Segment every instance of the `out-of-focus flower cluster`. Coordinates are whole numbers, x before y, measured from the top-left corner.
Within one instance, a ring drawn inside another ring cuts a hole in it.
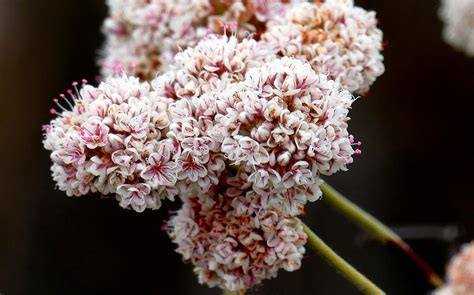
[[[359,7],[355,7],[352,0],[327,0],[323,2],[300,4],[289,11],[281,25],[271,26],[261,38],[281,56],[291,56],[308,61],[317,73],[327,74],[329,78],[338,82],[346,89],[352,92],[361,93],[368,91],[370,86],[384,71],[383,58],[381,54],[382,46],[382,31],[377,28],[377,22],[374,11],[368,12]]]
[[[253,33],[257,37],[266,29],[267,23],[271,23],[281,18],[289,8],[291,4],[302,3],[302,0],[182,0],[173,1],[167,0],[108,0],[110,15],[104,23],[103,30],[106,36],[106,42],[99,62],[103,69],[102,74],[106,75],[118,65],[125,66],[128,72],[145,80],[152,80],[156,74],[165,72],[173,61],[174,55],[183,49],[196,45],[201,38],[210,33],[221,33],[231,26],[235,26],[241,39]]]
[[[469,56],[474,56],[474,1],[470,0],[442,0],[439,12],[440,17],[444,22],[443,36],[446,42],[458,49],[465,52]]]
[[[445,286],[438,290],[433,294],[438,295],[463,295],[474,294],[474,242],[464,245],[459,253],[453,257],[447,268],[447,282]]]
[[[45,148],[51,151],[53,177],[59,188],[74,197],[95,191],[105,195],[114,193],[122,206],[140,212],[147,208],[158,209],[163,199],[181,198],[183,205],[167,224],[168,232],[184,259],[192,263],[201,283],[233,291],[251,288],[265,279],[275,277],[280,268],[290,271],[300,268],[306,237],[297,216],[303,213],[306,203],[320,198],[321,175],[331,175],[341,170],[345,171],[359,150],[353,147],[359,144],[348,131],[349,111],[354,100],[351,91],[366,91],[383,69],[380,51],[381,32],[377,29],[374,14],[353,6],[352,1],[329,0],[325,3],[292,5],[301,1],[279,1],[201,0],[181,1],[109,0],[111,15],[105,25],[108,36],[103,63],[118,73],[108,78],[97,87],[85,85],[68,99],[64,96],[57,102],[62,112],[45,128]],[[140,78],[127,77],[122,71],[135,72]],[[219,25],[228,21],[237,21],[237,26]],[[255,39],[266,30],[262,40]],[[224,30],[219,34],[209,34],[213,31]],[[164,72],[152,79],[160,71]]]

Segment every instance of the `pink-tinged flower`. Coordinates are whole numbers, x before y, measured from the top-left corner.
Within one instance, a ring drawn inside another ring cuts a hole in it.
[[[143,212],[146,207],[146,199],[149,195],[151,191],[150,187],[146,184],[139,184],[133,185],[125,184],[118,187],[117,192],[117,198],[120,202],[120,206],[124,208],[130,207],[138,212]]]
[[[446,285],[435,292],[434,294],[439,295],[463,295],[474,294],[474,242],[464,245],[459,253],[453,257],[447,268],[447,281]]]
[[[79,191],[80,181],[76,176],[77,172],[77,169],[70,165],[65,166],[55,163],[52,164],[51,170],[53,179],[56,183],[56,185],[60,190],[65,191],[67,196],[80,196],[83,194]]]
[[[87,168],[88,172],[89,172],[94,175],[97,176],[99,181],[105,181],[109,173],[109,170],[114,164],[110,157],[111,156],[105,155],[101,156],[103,157],[95,156],[90,159],[90,164]]]
[[[118,166],[124,173],[128,174],[132,174],[134,171],[136,167],[137,161],[139,160],[140,156],[137,150],[133,148],[128,148],[130,149],[122,150],[118,150],[113,153],[112,152],[111,158],[114,163],[118,165]]]
[[[199,178],[205,177],[208,172],[205,166],[200,163],[188,152],[181,155],[180,159],[178,160],[179,170],[178,175],[178,179],[182,180],[187,179],[192,182],[197,182]]]
[[[181,254],[185,260],[192,263],[200,283],[213,287],[218,287],[226,290],[235,291],[250,289],[264,280],[276,277],[280,269],[291,271],[299,269],[301,265],[301,260],[305,252],[304,246],[307,238],[300,221],[296,218],[283,216],[278,210],[265,210],[261,208],[257,210],[245,209],[241,208],[243,202],[235,202],[239,197],[228,196],[227,192],[215,194],[211,193],[188,197],[183,200],[183,206],[168,223],[170,237],[177,246],[176,251]],[[259,206],[253,201],[254,206]]]
[[[249,137],[240,137],[238,140],[239,148],[239,152],[238,157],[236,161],[238,163],[241,161],[245,161],[252,165],[256,165],[266,163],[269,161],[269,155],[267,150],[262,146],[260,146],[258,142],[254,140]]]
[[[281,177],[279,173],[274,169],[273,169],[271,165],[265,165],[267,166],[260,167],[248,177],[248,181],[254,183],[257,188],[262,188],[262,189],[266,188],[270,185],[271,186],[278,186],[281,182]]]
[[[282,180],[284,188],[290,188],[296,185],[301,186],[305,186],[309,185],[313,183],[313,176],[311,170],[308,169],[309,165],[306,161],[299,161],[294,164],[288,172],[283,175]]]
[[[80,130],[82,143],[87,146],[88,149],[95,149],[96,147],[100,147],[104,146],[107,142],[107,136],[109,132],[109,127],[106,126],[99,117],[89,117],[87,121],[82,124]]]
[[[213,147],[214,143],[213,140],[207,137],[188,137],[182,140],[181,145],[183,149],[183,154],[188,152],[192,154],[193,158],[197,159],[201,163],[206,163],[209,161],[210,151]]]
[[[335,80],[351,92],[362,93],[366,92],[379,76],[383,74],[384,70],[382,51],[382,31],[377,28],[377,20],[373,11],[369,12],[359,7],[355,6],[352,0],[325,0],[327,1],[305,2],[295,5],[277,25],[270,26],[262,36],[262,42],[274,50],[280,56],[294,57],[303,60],[308,61],[317,73],[327,75],[329,79]]]
[[[86,159],[86,156],[84,148],[80,142],[78,134],[74,131],[71,131],[66,134],[66,136],[57,140],[55,144],[55,147],[51,155],[51,159],[56,163],[61,164],[65,164],[67,165],[72,164],[83,165]]]
[[[155,188],[159,186],[170,186],[175,184],[177,180],[176,175],[176,163],[169,160],[169,154],[168,156],[156,153],[154,153],[149,156],[148,160],[148,164],[146,168],[141,172],[141,177],[149,182],[152,188]]]

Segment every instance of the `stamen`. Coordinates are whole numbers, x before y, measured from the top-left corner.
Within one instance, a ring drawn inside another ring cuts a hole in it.
[[[74,107],[73,108],[73,103],[70,102],[64,94],[60,94],[60,96],[65,102],[66,100],[66,102],[71,109],[71,111]]]
[[[67,112],[68,110],[63,106],[59,103],[58,99],[54,98],[56,99],[53,99],[53,102],[63,111]]]
[[[76,95],[75,95],[71,89],[68,89],[67,92],[68,95],[74,100],[78,99]]]
[[[77,87],[78,83],[79,82],[73,82],[72,85],[74,87],[75,93],[77,98],[81,98],[81,95]]]

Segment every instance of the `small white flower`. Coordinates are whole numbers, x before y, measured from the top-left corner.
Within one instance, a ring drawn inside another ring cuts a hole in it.
[[[178,173],[178,179],[182,180],[184,179],[188,179],[192,182],[198,181],[198,179],[206,176],[208,172],[205,166],[200,163],[194,159],[190,153],[185,153],[181,155],[179,161],[178,159],[178,164],[180,169]]]
[[[154,153],[149,156],[148,161],[148,165],[141,173],[141,177],[149,182],[150,186],[154,188],[160,186],[170,186],[175,184],[177,179],[176,176],[176,163],[170,161],[166,156],[156,153]]]
[[[136,211],[141,212],[145,210],[146,206],[146,197],[151,193],[150,187],[146,184],[139,184],[133,185],[125,184],[117,187],[117,197],[120,201],[120,205],[124,208],[130,207]]]
[[[101,147],[107,144],[107,136],[110,129],[102,122],[101,118],[97,117],[89,117],[87,121],[82,124],[80,130],[82,143],[86,145],[90,149],[94,149],[97,147]]]

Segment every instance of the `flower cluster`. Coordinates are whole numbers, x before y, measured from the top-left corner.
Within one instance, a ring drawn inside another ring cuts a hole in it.
[[[169,106],[170,122],[169,131],[166,136],[174,142],[176,148],[173,156],[179,168],[177,176],[180,181],[178,183],[181,194],[200,192],[205,192],[209,190],[211,185],[217,185],[219,175],[225,168],[225,156],[221,152],[221,142],[216,140],[220,132],[215,125],[215,118],[219,111],[216,106],[220,94],[225,88],[228,83],[241,80],[250,68],[260,65],[273,56],[268,51],[260,47],[256,41],[249,39],[239,42],[235,36],[225,36],[209,35],[195,46],[177,54],[171,70],[155,79],[152,84],[158,95],[176,101]]]
[[[436,295],[461,295],[474,294],[474,241],[469,244],[464,245],[460,253],[455,256],[451,261],[447,269],[448,279],[446,286],[440,289],[435,292]]]
[[[456,48],[465,52],[469,56],[474,56],[474,1],[468,0],[443,0],[439,13],[441,19],[444,21],[445,25],[443,31],[443,36],[446,42]]]
[[[301,260],[305,251],[304,246],[307,237],[299,220],[293,217],[287,217],[276,211],[247,207],[239,204],[238,199],[242,197],[241,188],[232,186],[232,179],[228,179],[228,188],[222,192],[212,192],[191,197],[184,199],[183,206],[176,215],[172,217],[168,224],[171,238],[178,245],[177,252],[181,254],[184,259],[193,263],[195,272],[198,276],[200,283],[205,283],[212,287],[217,286],[232,291],[244,290],[260,284],[262,280],[276,277],[278,270],[282,269],[293,271],[299,269],[301,265]],[[248,190],[247,194],[256,194]]]
[[[352,156],[360,151],[352,148],[354,141],[347,131],[348,111],[354,99],[349,92],[341,89],[339,84],[315,73],[307,62],[290,58],[274,59],[252,39],[239,42],[235,37],[209,36],[194,48],[190,48],[176,56],[176,64],[172,66],[173,70],[159,77],[152,82],[159,95],[177,100],[170,107],[170,131],[167,136],[176,140],[180,155],[178,162],[187,163],[179,173],[183,175],[193,175],[194,181],[188,183],[196,187],[192,191],[208,191],[211,185],[217,185],[219,174],[224,168],[223,160],[227,159],[230,163],[249,175],[247,179],[260,194],[268,197],[285,195],[285,214],[296,215],[300,213],[307,199],[315,201],[321,195],[318,188],[319,174],[330,175],[345,168],[353,161]],[[281,197],[268,203],[270,207],[282,206]]]
[[[109,78],[96,88],[85,84],[79,92],[74,82],[76,93],[69,91],[72,100],[61,94],[61,101],[55,100],[63,111],[50,124],[44,127],[45,132],[44,147],[52,151],[51,158],[53,160],[52,173],[58,187],[70,196],[78,196],[93,192],[98,192],[104,195],[115,193],[120,205],[125,208],[130,207],[139,212],[147,208],[158,209],[161,204],[161,199],[174,197],[177,193],[175,186],[177,165],[171,160],[170,146],[173,142],[165,137],[170,123],[168,116],[168,106],[171,101],[167,98],[158,96],[156,92],[151,91],[149,83],[140,83],[137,78],[121,77]],[[71,110],[66,109],[63,105],[69,105]],[[57,113],[53,108],[51,113]]]
[[[382,32],[377,27],[377,22],[374,12],[368,12],[361,8],[353,6],[353,0],[328,0],[323,2],[309,3],[303,3],[296,6],[287,13],[286,18],[281,25],[269,27],[266,33],[262,35],[262,39],[269,47],[274,49],[280,56],[292,56],[310,62],[314,70],[319,74],[326,74],[329,78],[341,84],[343,88],[352,92],[361,93],[368,91],[370,86],[384,71],[383,58],[381,54],[382,46]]]
[[[107,75],[109,71],[119,65],[125,66],[126,70],[145,80],[152,80],[156,74],[165,72],[173,61],[173,56],[182,49],[196,45],[199,40],[210,32],[220,33],[227,30],[229,26],[235,25],[241,38],[253,33],[258,37],[261,32],[265,31],[267,22],[281,18],[292,4],[302,2],[302,0],[253,0],[249,1],[237,0],[179,0],[175,1],[163,0],[128,0],[124,1],[108,0],[110,15],[104,23],[103,30],[106,36],[106,42],[102,52],[102,57],[99,62],[103,69],[103,74]]]
[[[179,154],[180,174],[189,181],[179,183],[179,189],[184,205],[169,222],[169,234],[178,246],[177,252],[193,264],[200,282],[230,290],[237,290],[250,288],[265,279],[274,277],[279,269],[293,270],[299,267],[306,237],[296,216],[302,213],[307,201],[315,201],[321,196],[319,174],[329,175],[346,168],[353,160],[352,156],[360,151],[353,149],[354,140],[347,130],[348,113],[354,97],[336,82],[327,79],[326,75],[318,75],[307,61],[286,57],[280,59],[264,54],[258,43],[252,40],[237,41],[236,37],[210,36],[196,46],[177,55],[172,70],[153,81],[154,89],[162,96],[176,101],[170,105],[170,123],[168,138],[173,138]]]
[[[243,80],[246,73],[250,68],[256,67],[275,58],[273,53],[261,44],[252,39],[246,38],[240,42],[236,36],[217,35],[211,34],[204,38],[194,47],[189,48],[177,54],[168,72],[156,78],[153,83],[161,95],[175,99],[190,98],[194,97],[200,99],[200,95],[212,90],[220,89],[228,82],[235,82]]]
[[[352,155],[357,152],[352,148],[353,140],[347,130],[348,112],[353,100],[352,95],[333,81],[327,80],[326,76],[316,74],[308,63],[295,59],[285,57],[265,64],[260,67],[251,69],[242,82],[229,85],[220,97],[221,114],[216,116],[216,126],[220,133],[216,141],[222,141],[221,150],[228,159],[249,173],[248,181],[253,184],[253,189],[263,195],[284,194],[301,198],[302,204],[289,206],[285,214],[296,215],[301,213],[301,208],[306,202],[306,197],[314,201],[320,194],[314,185],[318,180],[319,174],[330,175],[340,170],[346,170],[346,166],[353,162]]]
[[[70,91],[72,102],[65,97],[56,101],[62,112],[45,129],[44,147],[51,151],[53,177],[59,188],[72,197],[94,192],[115,194],[120,206],[142,212],[147,208],[158,209],[163,199],[182,198],[183,206],[168,223],[168,234],[178,246],[177,252],[193,264],[200,282],[234,291],[251,288],[265,279],[275,277],[281,268],[292,272],[300,267],[307,237],[297,216],[303,213],[306,202],[320,199],[320,175],[331,175],[346,168],[361,151],[352,147],[359,144],[348,131],[348,114],[354,99],[351,92],[364,92],[382,72],[381,33],[377,28],[374,14],[353,6],[349,0],[329,0],[324,3],[303,3],[299,0],[179,0],[172,2],[164,0],[108,0],[111,16],[106,21],[107,43],[104,50],[103,66],[137,73],[137,77],[111,76],[97,87],[85,85],[74,93]],[[235,20],[236,26],[221,25]]]

